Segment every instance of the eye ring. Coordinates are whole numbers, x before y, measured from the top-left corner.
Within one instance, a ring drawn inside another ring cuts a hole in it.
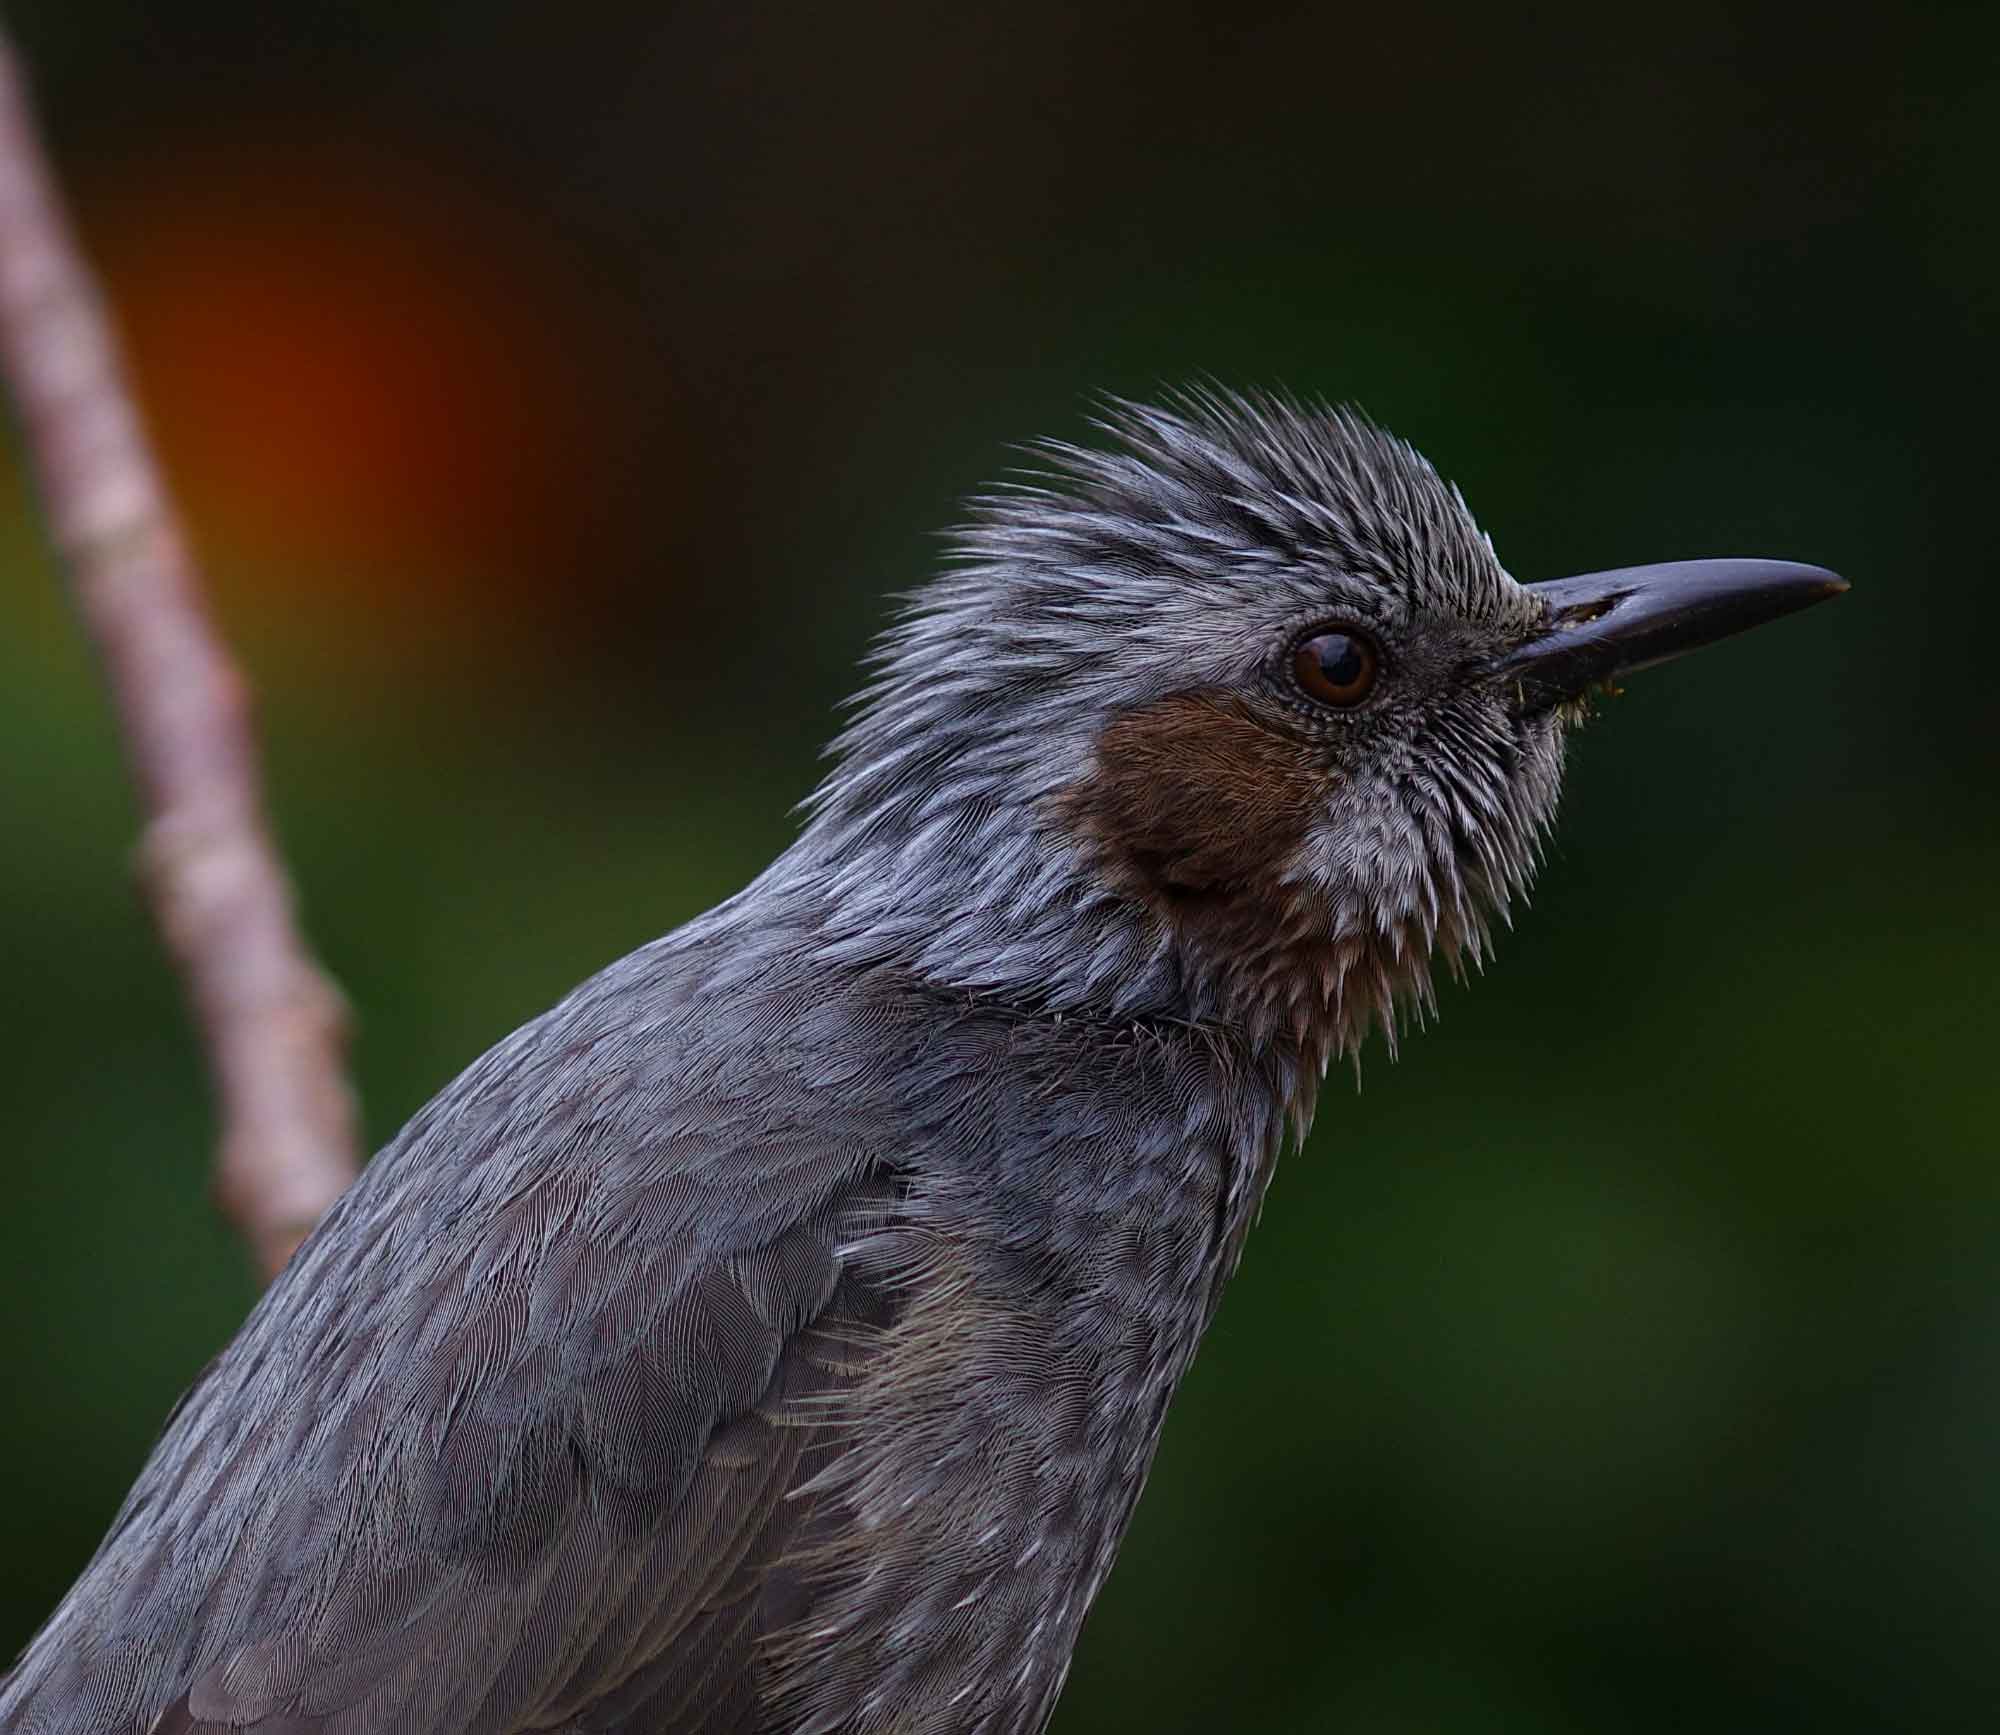
[[[1379,677],[1381,660],[1373,640],[1354,627],[1335,626],[1316,629],[1298,643],[1291,658],[1294,677],[1302,691],[1315,702],[1338,709],[1350,709],[1362,703],[1372,691]]]

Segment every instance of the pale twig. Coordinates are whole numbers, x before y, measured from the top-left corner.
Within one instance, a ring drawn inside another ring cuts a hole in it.
[[[356,1172],[355,1102],[344,1073],[344,1003],[308,952],[295,926],[292,892],[264,813],[246,684],[206,618],[200,583],[125,381],[106,315],[54,186],[11,43],[0,31],[0,359],[51,533],[115,699],[145,818],[138,856],[141,879],[166,945],[184,977],[214,1075],[221,1127],[215,1196],[268,1277]]]

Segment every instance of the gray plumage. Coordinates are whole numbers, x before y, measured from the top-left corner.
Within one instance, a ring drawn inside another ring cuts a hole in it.
[[[742,894],[606,969],[474,1064],[404,1128],[335,1207],[176,1410],[99,1552],[0,1688],[0,1730],[22,1735],[649,1730],[686,1735],[1011,1735],[1042,1729],[1147,1472],[1165,1410],[1235,1265],[1283,1139],[1303,1134],[1328,1060],[1428,996],[1428,969],[1480,954],[1490,920],[1524,889],[1558,795],[1566,708],[1491,670],[1551,630],[1551,604],[1505,574],[1457,495],[1409,448],[1350,414],[1209,392],[1111,414],[1114,451],[1050,448],[1050,476],[981,501],[953,561],[894,625],[798,841]],[[1379,691],[1349,711],[1316,703],[1293,673],[1299,636],[1328,621],[1355,628],[1380,649]]]

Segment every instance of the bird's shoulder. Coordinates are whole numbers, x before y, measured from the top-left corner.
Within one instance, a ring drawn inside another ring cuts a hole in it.
[[[891,1199],[897,1155],[840,1071],[842,1056],[895,1020],[882,995],[820,992],[770,972],[758,986],[722,982],[696,951],[664,945],[623,959],[481,1058],[412,1119],[335,1207],[175,1411],[95,1560],[0,1691],[0,1728],[38,1728],[36,1704],[66,1704],[60,1728],[140,1728],[177,1696],[188,1727],[421,1727],[426,1693],[465,1708],[436,1727],[509,1728],[507,1702],[560,1702],[563,1682],[513,1680],[525,1667],[556,1671],[597,1644],[604,1679],[626,1680],[666,1628],[710,1620],[815,1447],[811,1430],[791,1425],[797,1397],[841,1377],[830,1317],[869,1321],[878,1303],[845,1276],[837,1249]],[[682,1587],[647,1612],[617,1612],[647,1548],[672,1557]],[[604,1616],[594,1639],[558,1609],[579,1596]]]
[[[913,1261],[949,1259],[936,1223],[913,1235],[908,1200],[1002,1140],[1017,1156],[1066,1140],[1111,1148],[1173,1101],[1152,1043],[1000,1014],[885,978],[732,971],[666,946],[624,959],[478,1061],[413,1119],[336,1207],[172,1418],[98,1557],[0,1695],[0,1727],[36,1728],[35,1703],[97,1703],[103,1716],[71,1727],[161,1729],[492,1729],[683,1704],[681,1728],[732,1728],[753,1714],[753,1656],[808,1608],[817,1566],[842,1549],[799,1492],[832,1481],[845,1393],[943,1393],[998,1316],[980,1297],[913,1279]]]

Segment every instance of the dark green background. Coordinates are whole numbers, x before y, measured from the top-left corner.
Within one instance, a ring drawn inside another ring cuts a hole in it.
[[[1457,478],[1517,577],[1716,552],[1815,560],[1854,580],[1842,602],[1634,683],[1576,743],[1563,827],[1534,900],[1473,992],[1447,992],[1439,1026],[1331,1084],[1310,1148],[1283,1165],[1247,1263],[1169,1427],[1149,1495],[1081,1648],[1057,1730],[1598,1731],[1980,1729],[2000,1702],[2000,1163],[1995,1162],[1995,301],[2000,9],[1509,8],[799,7],[43,0],[10,8],[262,712],[274,802],[313,934],[356,1006],[358,1077],[374,1142],[483,1047],[602,962],[726,894],[779,848],[885,596],[924,574],[957,501],[1036,434],[1079,435],[1091,389],[1140,392],[1198,374],[1357,399]],[[210,1110],[180,1001],[128,886],[133,814],[104,700],[15,484],[0,505],[0,1356],[0,1653],[24,1639],[92,1549],[169,1403],[249,1302],[244,1260],[205,1205]]]

